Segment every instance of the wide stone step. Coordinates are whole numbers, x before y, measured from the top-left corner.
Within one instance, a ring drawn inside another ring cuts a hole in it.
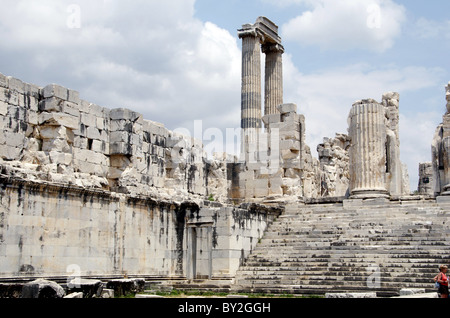
[[[423,288],[433,290],[433,277],[437,274],[439,265],[450,263],[450,257],[444,253],[450,248],[450,211],[445,211],[433,201],[399,202],[346,209],[341,204],[329,205],[300,206],[288,205],[282,215],[270,225],[264,236],[240,269],[236,276],[236,284],[232,288],[272,293],[317,294],[340,291],[351,292],[367,292],[369,279],[375,269],[381,284],[375,291],[381,294],[396,294],[402,288]]]

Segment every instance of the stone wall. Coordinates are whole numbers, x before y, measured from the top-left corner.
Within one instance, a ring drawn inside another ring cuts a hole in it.
[[[317,147],[317,150],[319,155],[321,174],[321,191],[320,195],[323,197],[345,197],[348,195],[349,181],[349,160],[348,149],[351,143],[349,136],[344,134],[336,134],[336,138],[324,138],[324,142]]]
[[[305,141],[306,137],[305,126],[305,117],[297,113],[297,105],[293,104],[278,105],[278,113],[266,115],[262,119],[267,130],[257,133],[258,141],[248,145],[243,155],[244,161],[239,172],[240,198],[247,202],[260,202],[277,200],[281,202],[303,200],[304,197],[316,197],[321,194],[317,190],[320,184],[319,161],[311,156],[311,151]]]
[[[207,160],[201,143],[191,138],[179,135],[166,129],[164,125],[143,119],[142,114],[126,109],[108,109],[80,99],[78,92],[56,85],[51,85],[41,88],[0,74],[0,155],[0,163],[10,175],[19,175],[29,180],[40,180],[135,195],[145,195],[167,199],[175,197],[179,200],[195,197],[202,198],[213,193],[220,199],[227,200],[231,181],[225,164],[231,159],[224,156],[211,160]]]
[[[196,267],[195,277],[232,277],[239,266],[254,248],[268,226],[281,210],[256,206],[244,206],[240,208],[213,203],[199,205],[193,202],[164,201],[101,190],[91,190],[74,186],[63,186],[42,181],[31,182],[1,175],[0,204],[0,278],[66,277],[76,268],[79,275],[88,277],[135,276],[163,278],[180,277],[193,277],[193,264],[195,259]]]

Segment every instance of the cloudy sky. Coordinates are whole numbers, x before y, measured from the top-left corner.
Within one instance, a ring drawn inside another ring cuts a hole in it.
[[[56,83],[79,91],[83,99],[110,108],[126,107],[141,112],[145,118],[164,123],[170,130],[182,127],[192,130],[194,120],[202,120],[203,129],[216,128],[238,128],[240,124],[240,94],[241,44],[236,31],[242,24],[254,22],[258,16],[266,16],[279,25],[286,51],[284,60],[285,102],[297,103],[300,112],[306,116],[308,145],[314,150],[324,137],[333,137],[335,132],[347,132],[347,116],[354,101],[367,98],[381,99],[383,93],[393,91],[400,92],[402,160],[408,164],[412,189],[417,189],[418,162],[430,161],[430,147],[435,128],[442,120],[446,105],[444,87],[450,80],[450,18],[450,2],[438,0],[239,0],[135,0],[131,1],[107,0],[2,0],[0,15],[0,72],[41,86]]]

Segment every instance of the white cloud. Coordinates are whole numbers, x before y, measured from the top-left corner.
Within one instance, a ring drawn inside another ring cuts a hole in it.
[[[413,35],[421,39],[434,39],[438,37],[445,39],[449,39],[450,37],[449,33],[450,27],[450,20],[444,21],[443,22],[439,21],[431,20],[421,17],[416,22],[412,31]]]
[[[406,18],[405,8],[390,0],[284,0],[281,5],[294,4],[304,4],[312,8],[282,26],[282,33],[285,40],[298,41],[300,44],[318,46],[323,49],[343,50],[358,49],[365,49],[380,52],[384,52],[395,44],[395,39],[401,35],[401,27]]]
[[[194,17],[194,0],[179,0],[157,1],[134,0],[130,2],[116,0],[102,1],[79,0],[75,2],[79,9],[79,28],[73,28],[73,17],[78,12],[69,9],[74,2],[69,0],[60,1],[48,0],[5,0],[3,5],[9,9],[0,11],[0,40],[5,44],[0,47],[0,72],[40,85],[55,83],[79,90],[82,98],[109,108],[126,107],[143,113],[145,118],[162,122],[170,127],[177,127],[197,119],[202,119],[220,127],[240,124],[239,116],[231,122],[229,114],[240,108],[240,51],[235,37],[212,23],[204,23]]]

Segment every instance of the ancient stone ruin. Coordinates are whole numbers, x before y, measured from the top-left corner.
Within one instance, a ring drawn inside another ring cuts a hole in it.
[[[83,100],[78,92],[55,84],[40,87],[0,74],[0,181],[0,272],[1,290],[18,289],[5,284],[24,284],[43,278],[70,284],[74,277],[104,282],[126,278],[146,280],[144,284],[180,288],[212,288],[216,290],[308,294],[321,294],[331,291],[367,291],[385,295],[395,295],[403,288],[429,288],[429,277],[439,265],[449,259],[439,251],[448,246],[447,212],[449,202],[444,195],[450,194],[448,112],[433,141],[433,162],[420,165],[419,195],[411,196],[407,168],[400,160],[399,93],[385,93],[380,103],[370,98],[357,101],[349,110],[349,131],[324,140],[317,148],[319,157],[315,158],[306,142],[306,119],[296,104],[283,102],[282,56],[284,52],[277,25],[262,16],[253,24],[246,24],[237,32],[243,43],[241,126],[241,155],[215,154],[213,159],[208,158],[200,141],[169,130],[162,124],[154,122],[129,109],[110,109]],[[264,95],[262,91],[261,53],[266,54]],[[450,105],[450,83],[447,89],[447,100]],[[328,278],[327,284],[322,283],[325,271]],[[406,271],[409,277],[400,277]]]

